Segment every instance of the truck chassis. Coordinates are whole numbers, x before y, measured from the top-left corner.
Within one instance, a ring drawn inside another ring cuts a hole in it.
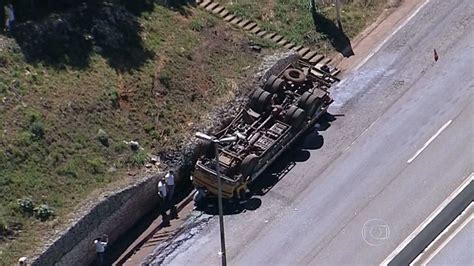
[[[215,139],[220,139],[231,136],[240,136],[236,141],[218,147],[218,160],[221,170],[222,198],[245,198],[248,184],[258,178],[268,167],[318,120],[327,110],[332,101],[329,95],[328,89],[337,79],[329,74],[330,71],[324,72],[299,59],[285,66],[277,75],[270,75],[261,86],[253,91],[247,105],[243,107],[230,123],[214,135]],[[217,195],[218,191],[214,149],[211,143],[202,143],[201,153],[195,167],[193,174],[193,184],[199,192],[209,196]]]

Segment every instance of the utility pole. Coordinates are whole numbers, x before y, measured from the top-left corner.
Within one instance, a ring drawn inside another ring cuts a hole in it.
[[[341,31],[342,29],[342,25],[340,11],[340,0],[335,0],[336,4],[337,22],[340,29]]]
[[[222,261],[222,266],[226,266],[226,252],[225,245],[224,224],[223,216],[222,195],[222,187],[220,173],[219,152],[219,142],[217,141],[213,143],[215,151],[215,162],[216,172],[218,184],[218,203],[219,221],[220,233],[221,249],[220,253]]]
[[[215,166],[216,176],[218,184],[218,207],[219,217],[220,237],[221,249],[220,253],[222,261],[222,266],[226,266],[226,254],[225,241],[224,220],[223,214],[222,195],[222,183],[220,170],[219,157],[219,144],[231,143],[236,141],[240,138],[245,138],[241,134],[237,134],[234,136],[226,137],[219,140],[212,136],[199,132],[194,135],[199,139],[211,142],[214,147],[215,159]]]

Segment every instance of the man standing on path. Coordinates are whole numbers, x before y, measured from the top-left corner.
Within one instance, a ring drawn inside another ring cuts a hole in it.
[[[170,170],[169,170],[167,174],[165,176],[166,185],[168,194],[167,199],[167,201],[170,207],[170,214],[173,219],[177,219],[178,217],[176,206],[173,203],[173,199],[175,187],[175,180],[174,171]]]
[[[167,174],[165,176],[166,185],[168,193],[167,199],[169,203],[171,203],[173,199],[174,192],[175,186],[175,180],[174,171],[170,170],[169,170]]]
[[[168,194],[167,187],[166,183],[164,179],[160,179],[158,183],[158,193],[160,201],[159,203],[160,213],[162,216],[164,226],[169,225],[169,219],[166,213],[167,208],[168,204],[167,196]]]
[[[105,234],[103,234],[103,236],[94,240],[95,247],[98,259],[98,265],[100,266],[104,265],[104,256],[105,250],[107,246],[108,242],[108,236]]]

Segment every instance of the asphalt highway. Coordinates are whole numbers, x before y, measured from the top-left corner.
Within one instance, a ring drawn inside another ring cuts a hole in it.
[[[329,113],[340,114],[327,130],[323,125],[308,135],[300,147],[287,155],[295,164],[269,192],[258,197],[262,203],[259,209],[225,217],[227,252],[229,265],[294,265],[379,264],[466,178],[473,172],[474,144],[473,116],[474,62],[474,0],[443,1],[431,0],[361,66],[347,75],[334,91],[335,103]],[[213,218],[201,231],[179,245],[160,262],[173,265],[219,265],[219,230],[217,218]],[[433,49],[437,50],[440,58],[436,63],[433,58]]]

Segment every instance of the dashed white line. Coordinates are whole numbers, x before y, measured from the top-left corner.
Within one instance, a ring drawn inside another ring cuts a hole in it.
[[[414,156],[410,158],[407,162],[407,163],[411,163],[418,155],[422,153],[424,149],[426,149],[431,142],[437,137],[449,126],[452,121],[453,120],[450,120],[442,126],[428,141],[424,144],[422,148],[417,151]]]

